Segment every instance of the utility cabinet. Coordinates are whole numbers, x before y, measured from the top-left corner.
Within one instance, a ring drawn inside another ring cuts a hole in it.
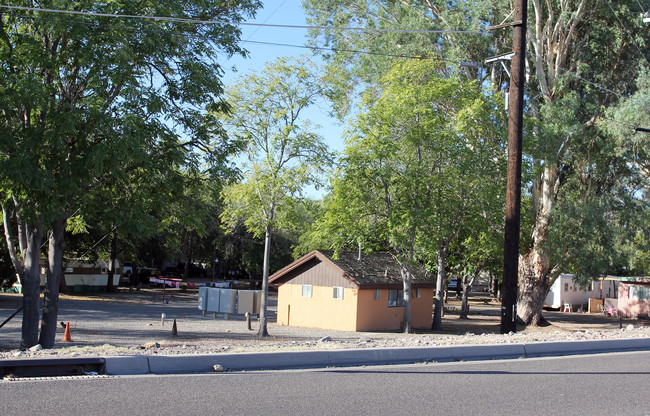
[[[220,313],[231,314],[235,313],[236,295],[237,290],[227,289],[214,289],[219,291],[219,298],[220,296],[219,303],[218,312]]]
[[[237,313],[240,314],[246,314],[244,313],[254,314],[254,303],[255,295],[254,291],[248,290],[238,290],[238,294]]]
[[[200,287],[199,289],[198,304],[198,309],[205,312],[207,311],[208,301],[208,289],[210,288],[204,287]]]
[[[208,288],[207,312],[211,312],[216,313],[219,311],[220,301],[220,289],[212,288]]]

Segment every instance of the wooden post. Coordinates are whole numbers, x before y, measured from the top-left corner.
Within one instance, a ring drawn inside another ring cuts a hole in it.
[[[520,235],[521,181],[523,116],[523,102],[525,74],[525,39],[527,15],[527,0],[516,0],[514,20],[518,23],[514,26],[513,39],[513,50],[516,54],[512,57],[511,70],[509,107],[508,124],[508,150],[507,173],[506,216],[504,238],[504,260],[502,294],[501,327],[501,333],[516,332],[518,277],[519,245]]]

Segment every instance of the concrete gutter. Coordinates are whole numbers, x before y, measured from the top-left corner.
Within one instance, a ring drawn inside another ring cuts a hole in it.
[[[213,372],[213,365],[219,364],[228,371],[313,368],[366,365],[398,364],[435,361],[440,362],[488,360],[552,356],[591,354],[613,352],[650,350],[650,338],[627,339],[525,343],[518,343],[495,345],[468,345],[437,347],[378,349],[360,349],[251,353],[220,354],[208,355],[142,355],[106,357],[106,373],[110,375],[182,374]]]

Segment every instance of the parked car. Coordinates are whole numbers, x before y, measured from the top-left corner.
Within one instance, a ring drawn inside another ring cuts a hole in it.
[[[128,286],[131,284],[131,278],[134,272],[134,268],[132,263],[125,263],[122,267],[121,273],[119,281],[119,285],[123,285]]]
[[[451,278],[447,285],[448,290],[458,290],[458,291],[462,290],[462,284],[460,283],[460,279],[456,278]]]

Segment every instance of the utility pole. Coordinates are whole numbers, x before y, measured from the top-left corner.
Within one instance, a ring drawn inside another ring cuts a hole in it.
[[[526,31],[527,13],[527,0],[515,0],[515,8],[513,42],[513,49],[514,55],[511,60],[510,95],[509,101],[508,132],[507,184],[506,207],[506,215],[504,239],[504,259],[502,293],[501,322],[501,333],[516,332],[518,280],[519,247],[520,235],[521,185],[523,109]]]

